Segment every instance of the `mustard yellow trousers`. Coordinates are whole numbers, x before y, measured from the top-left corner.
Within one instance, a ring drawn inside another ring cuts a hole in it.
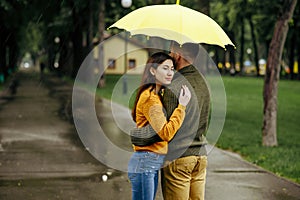
[[[169,163],[166,163],[166,166],[162,170],[162,188],[164,200],[204,200],[205,192],[206,171],[207,163],[207,156],[189,156],[187,157],[183,157]]]

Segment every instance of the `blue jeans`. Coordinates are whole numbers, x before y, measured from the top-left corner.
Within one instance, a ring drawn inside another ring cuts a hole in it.
[[[162,166],[164,159],[165,155],[162,155],[151,152],[142,151],[133,153],[128,165],[128,177],[131,183],[132,189],[132,200],[154,200],[156,194],[158,183],[158,176],[159,170]]]

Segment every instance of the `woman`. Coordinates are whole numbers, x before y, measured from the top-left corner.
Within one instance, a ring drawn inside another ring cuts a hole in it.
[[[163,106],[160,98],[160,94],[163,90],[164,86],[171,83],[174,73],[174,64],[172,57],[164,53],[160,52],[154,54],[148,59],[142,79],[142,82],[137,94],[132,115],[133,119],[136,123],[138,128],[150,124],[163,141],[154,143],[149,146],[137,146],[133,145],[134,151],[128,165],[128,176],[132,186],[132,199],[135,200],[154,200],[158,183],[158,173],[163,163],[164,157],[167,152],[167,147],[168,143],[173,137],[183,122],[185,115],[185,107],[190,100],[191,94],[188,88],[184,85],[182,88],[178,98],[179,104],[168,121],[165,116],[163,110]]]

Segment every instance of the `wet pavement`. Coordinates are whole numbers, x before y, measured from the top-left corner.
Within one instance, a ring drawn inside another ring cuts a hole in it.
[[[70,98],[73,86],[63,81],[52,76],[47,76],[45,81],[40,81],[38,73],[26,72],[16,74],[20,84],[15,95],[12,98],[6,90],[1,96],[0,109],[0,134],[1,138],[0,163],[0,199],[6,200],[27,199],[40,199],[38,200],[50,199],[127,199],[131,198],[123,194],[130,194],[130,187],[126,177],[126,174],[112,171],[91,156],[89,152],[84,148],[73,125],[67,120],[70,106]],[[103,182],[101,177],[105,174],[110,174],[109,181]]]
[[[27,200],[36,199],[42,200],[47,199],[89,199],[120,200],[130,199],[130,186],[125,172],[121,172],[107,167],[92,156],[82,143],[72,122],[71,108],[72,84],[65,81],[53,75],[48,75],[41,81],[38,72],[18,72],[15,77],[20,82],[15,95],[11,95],[7,89],[0,94],[0,200],[21,199]],[[245,161],[235,154],[215,148],[214,147],[208,157],[209,161],[206,191],[206,200],[259,200],[263,199],[282,200],[293,200],[300,199],[300,186],[277,176]],[[129,137],[125,137],[117,128],[110,113],[110,104],[107,100],[96,99],[96,109],[98,113],[99,123],[105,122],[111,133],[111,140],[126,149],[130,149]],[[118,110],[120,116],[129,111],[121,106]],[[160,188],[156,199],[162,200]],[[122,123],[129,123],[130,119],[123,119]]]

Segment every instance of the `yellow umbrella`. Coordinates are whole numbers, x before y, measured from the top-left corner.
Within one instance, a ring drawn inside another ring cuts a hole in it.
[[[234,45],[221,27],[212,19],[206,15],[192,9],[180,5],[178,0],[176,4],[162,5],[155,5],[143,7],[133,11],[122,18],[109,27],[110,28],[115,27],[129,31],[131,35],[144,34],[144,35],[161,37],[165,39],[177,41],[180,45],[187,42],[212,44],[213,45],[218,45],[225,48],[225,45]]]

